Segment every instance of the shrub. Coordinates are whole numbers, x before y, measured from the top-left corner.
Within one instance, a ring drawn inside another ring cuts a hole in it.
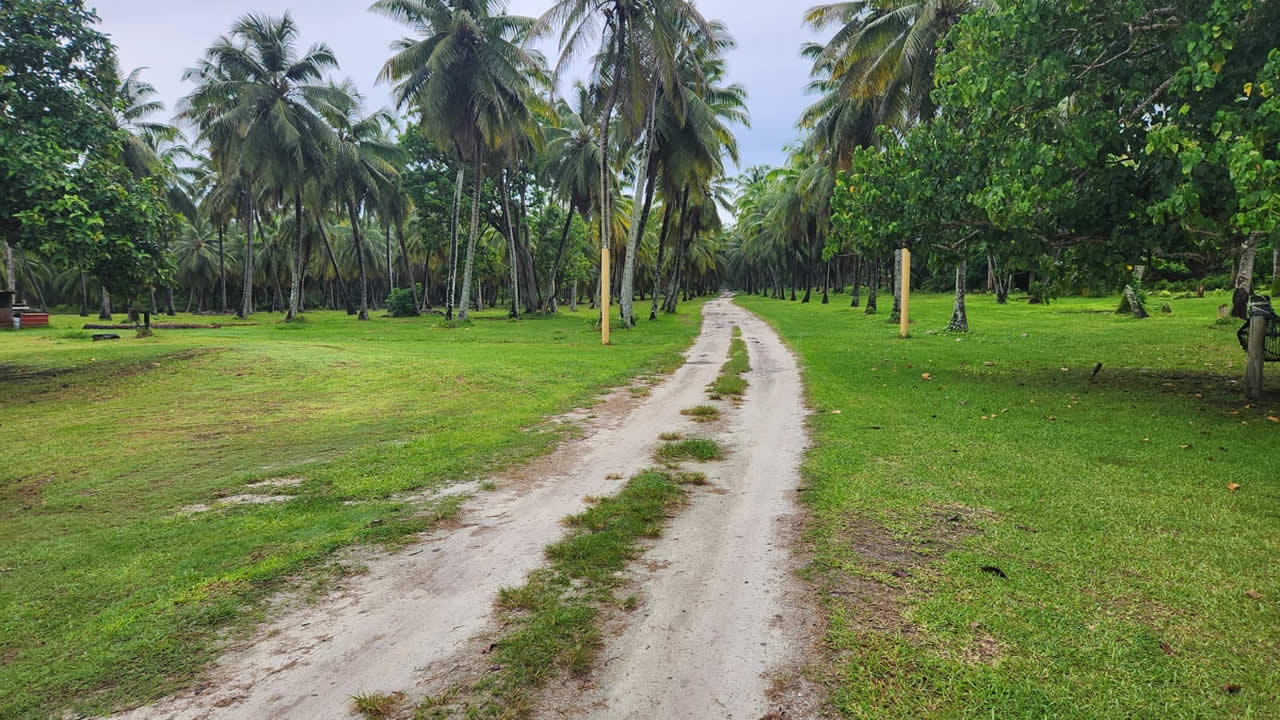
[[[418,316],[418,310],[413,300],[413,295],[409,290],[402,288],[394,288],[389,295],[386,302],[387,309],[390,316],[395,318]]]

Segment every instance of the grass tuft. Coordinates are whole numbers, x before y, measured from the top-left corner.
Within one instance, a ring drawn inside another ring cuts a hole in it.
[[[714,406],[704,404],[682,410],[681,414],[692,418],[697,422],[711,422],[719,419],[721,415],[720,410]]]
[[[748,383],[741,375],[750,370],[748,350],[745,343],[741,338],[741,332],[739,326],[734,327],[734,336],[730,344],[729,358],[722,367],[720,375],[708,388],[709,396],[713,399],[719,399],[725,396],[740,396],[745,393]]]
[[[657,459],[664,462],[678,462],[684,460],[695,460],[704,462],[719,460],[724,457],[723,450],[716,441],[704,438],[692,438],[681,441],[669,442],[659,447],[656,453]]]
[[[353,696],[352,705],[355,712],[370,720],[377,720],[391,717],[404,701],[406,696],[402,693],[398,692],[387,694],[364,694]]]

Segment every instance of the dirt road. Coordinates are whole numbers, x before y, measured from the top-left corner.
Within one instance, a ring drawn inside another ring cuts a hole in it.
[[[705,390],[726,357],[733,325],[741,326],[752,357],[748,391],[740,408],[724,404],[727,416],[715,435],[730,448],[730,459],[708,470],[719,491],[698,495],[646,555],[646,566],[659,569],[636,576],[644,607],[602,653],[606,661],[571,707],[557,707],[557,698],[547,698],[547,716],[698,718],[758,718],[770,711],[771,673],[803,658],[813,640],[807,613],[796,609],[801,597],[787,546],[804,437],[800,379],[794,359],[767,325],[723,298],[705,305],[703,331],[686,355],[688,362],[653,390],[643,402],[623,412],[602,411],[585,436],[499,481],[498,491],[478,495],[464,506],[460,527],[442,528],[398,554],[365,560],[369,570],[320,603],[288,611],[260,630],[252,643],[224,655],[193,690],[117,716],[122,720],[200,720],[216,718],[349,718],[353,694],[406,691],[413,697],[445,682],[472,638],[487,628],[498,588],[520,584],[525,575],[543,562],[543,548],[563,536],[562,517],[585,509],[584,497],[616,494],[625,478],[649,466],[660,432],[699,432],[679,410],[706,402]]]

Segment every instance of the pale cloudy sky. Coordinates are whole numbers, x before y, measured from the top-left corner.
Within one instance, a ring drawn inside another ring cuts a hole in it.
[[[325,42],[333,48],[341,65],[340,75],[354,79],[373,106],[390,104],[388,87],[374,84],[377,73],[389,54],[388,46],[408,29],[366,11],[371,0],[96,0],[89,0],[102,19],[102,26],[117,46],[124,71],[141,66],[150,68],[144,75],[158,89],[169,110],[190,89],[180,81],[181,75],[220,34],[224,34],[237,17],[249,11],[278,15],[289,9],[301,28],[304,43]],[[783,146],[796,138],[795,122],[810,99],[803,93],[809,65],[798,55],[801,43],[814,37],[799,21],[808,4],[785,0],[697,0],[703,16],[725,21],[739,44],[727,62],[731,80],[744,84],[748,89],[753,128],[739,131],[743,168],[758,164],[778,164],[784,159]],[[550,0],[511,0],[509,12],[537,17],[550,5]],[[554,58],[554,44],[543,49]]]

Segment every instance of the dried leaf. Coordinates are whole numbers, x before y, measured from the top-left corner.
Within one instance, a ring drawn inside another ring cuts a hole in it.
[[[1247,597],[1255,600],[1259,600],[1262,598],[1262,594],[1256,590],[1249,590],[1244,593]]]
[[[1161,642],[1160,645],[1161,650],[1168,656],[1173,656],[1174,652],[1169,644],[1165,642]]]
[[[1234,492],[1241,487],[1239,484],[1232,482],[1234,483],[1227,483],[1227,487],[1229,491]]]
[[[1226,693],[1231,694],[1237,693],[1241,690],[1241,686],[1237,684],[1232,683],[1228,683],[1221,686],[1221,690]]]
[[[1056,417],[1054,416],[1049,416],[1047,419],[1050,421],[1056,421]]]
[[[1183,444],[1179,446],[1182,449],[1190,449],[1192,446],[1189,444]]]
[[[831,413],[833,415],[838,415],[842,414],[842,411],[838,409],[834,410],[832,410]]]
[[[926,372],[921,374],[921,378],[926,381],[932,380],[932,378],[931,374]]]
[[[1269,416],[1268,415],[1267,420],[1274,423],[1280,423],[1280,417],[1273,416]]]

